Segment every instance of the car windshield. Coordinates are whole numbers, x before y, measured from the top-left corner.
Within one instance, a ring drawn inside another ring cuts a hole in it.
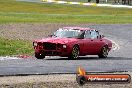
[[[82,33],[83,32],[77,29],[61,29],[57,30],[54,34],[54,37],[65,38],[78,38]]]

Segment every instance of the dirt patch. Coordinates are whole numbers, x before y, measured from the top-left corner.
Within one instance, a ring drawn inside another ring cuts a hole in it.
[[[86,24],[75,25],[73,24],[56,24],[54,23],[50,24],[52,23],[46,24],[39,24],[35,23],[37,24],[1,24],[0,27],[0,37],[2,37],[10,39],[22,39],[31,40],[38,39],[48,36],[50,34],[51,34],[56,30],[61,27],[68,26],[87,26],[85,25],[89,26]]]
[[[79,87],[83,88],[81,87],[86,88],[116,88],[114,87],[119,88],[131,88],[132,84],[132,83],[126,84],[86,84],[83,86],[79,86],[76,81],[76,75],[70,74],[65,74],[61,75],[58,74],[54,75],[47,75],[31,76],[16,76],[4,77],[0,77],[0,82],[1,80],[0,87],[1,88],[1,87],[4,88],[81,88]]]

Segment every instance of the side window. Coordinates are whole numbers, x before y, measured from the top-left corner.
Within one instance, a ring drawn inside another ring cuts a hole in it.
[[[91,33],[91,38],[93,39],[97,39],[99,35],[99,32],[95,30],[92,30]]]
[[[85,38],[91,38],[91,34],[89,30],[85,32]]]

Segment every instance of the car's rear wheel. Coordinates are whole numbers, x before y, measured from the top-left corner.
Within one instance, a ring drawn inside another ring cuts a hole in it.
[[[109,47],[105,46],[104,47],[103,46],[99,55],[98,54],[99,58],[107,58],[108,54],[109,50],[108,52],[108,48]]]
[[[45,57],[45,55],[40,53],[35,53],[35,57],[38,59],[44,59]]]
[[[76,45],[75,45],[72,50],[72,52],[70,56],[67,58],[72,59],[77,59],[79,56],[79,47]]]

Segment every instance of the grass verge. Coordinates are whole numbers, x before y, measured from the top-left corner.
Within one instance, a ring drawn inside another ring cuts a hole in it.
[[[22,40],[9,40],[4,38],[0,38],[0,56],[15,55],[26,54],[31,55],[33,53],[33,49],[32,44],[30,41]]]
[[[1,24],[6,23],[73,23],[77,24],[82,23],[94,23],[103,24],[107,24],[111,23],[111,24],[115,23],[113,24],[120,23],[132,23],[132,16],[128,15],[129,16],[124,15],[126,16],[122,15],[76,15],[60,14],[42,14],[36,13],[38,14],[26,13],[7,13],[9,14],[5,13],[0,13],[0,22]]]

